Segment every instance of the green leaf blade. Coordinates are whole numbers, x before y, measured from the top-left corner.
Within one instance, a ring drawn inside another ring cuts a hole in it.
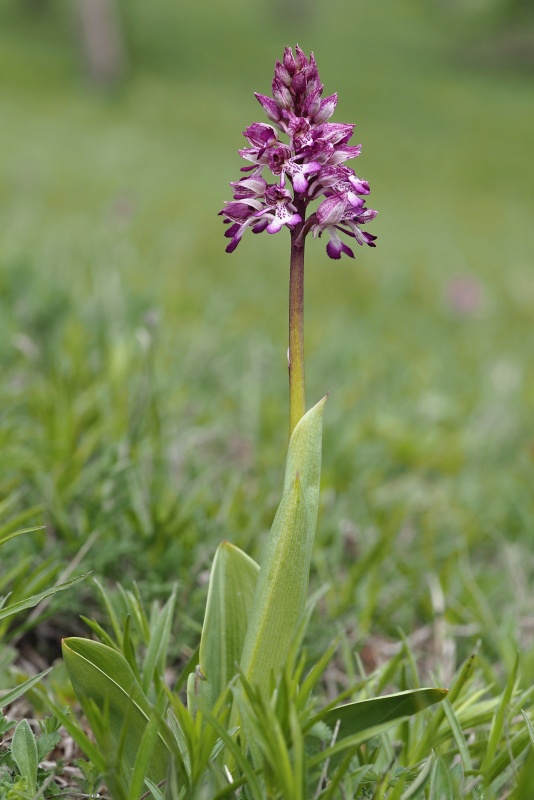
[[[224,540],[217,549],[211,571],[207,602],[199,653],[199,666],[202,679],[197,681],[199,692],[205,704],[212,709],[222,692],[236,673],[241,658],[260,567],[245,552]]]
[[[272,671],[277,672],[284,662],[304,610],[307,595],[309,567],[311,549],[307,540],[307,518],[304,497],[299,478],[296,478],[291,490],[284,495],[272,527],[260,572],[242,655],[241,668],[249,683],[258,689],[263,696],[267,695]]]
[[[324,408],[328,396],[325,396],[311,409],[302,418],[296,426],[292,434],[289,444],[286,465],[284,484],[284,494],[290,490],[296,474],[299,475],[306,504],[311,536],[314,537],[317,520],[319,502],[322,452],[322,429]]]
[[[96,708],[105,718],[106,737],[99,736],[99,726],[91,724],[99,745],[105,752],[111,744],[113,752],[107,755],[115,757],[122,752],[122,771],[128,785],[134,770],[142,740],[153,710],[126,659],[115,650],[99,642],[73,637],[62,641],[63,654],[71,682],[82,707],[90,722]],[[165,730],[163,727],[154,746],[147,776],[157,784],[165,778],[169,760],[169,752],[165,739]]]
[[[13,736],[11,746],[11,752],[17,766],[22,777],[26,779],[28,786],[30,796],[36,795],[37,785],[38,755],[36,740],[34,735],[27,720],[23,719],[16,727]]]
[[[443,700],[447,695],[446,689],[423,688],[356,702],[336,707],[325,712],[320,712],[309,719],[310,728],[319,721],[325,723],[333,730],[337,730],[336,743],[331,750],[331,764],[337,763],[346,747],[366,741],[401,720],[411,716]]]
[[[322,442],[322,421],[326,396],[300,420],[294,430],[289,444],[282,500],[276,514],[264,552],[242,655],[241,668],[248,682],[259,689],[263,696],[267,695],[272,673],[277,673],[285,662],[304,612],[308,591],[309,572],[319,501]]]

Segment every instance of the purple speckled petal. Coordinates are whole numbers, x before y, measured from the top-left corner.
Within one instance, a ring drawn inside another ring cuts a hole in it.
[[[265,123],[254,123],[242,132],[252,146],[263,147],[271,145],[278,142],[277,132],[272,126]]]
[[[361,152],[361,145],[354,146],[342,145],[335,148],[328,161],[328,165],[336,165],[350,159],[358,157]]]
[[[327,226],[337,224],[343,219],[346,204],[343,198],[336,195],[328,198],[321,203],[316,212],[318,221],[321,226]]]
[[[257,234],[263,232],[267,227],[269,223],[269,219],[268,218],[264,218],[260,220],[260,221],[253,225],[251,229],[254,234]]]
[[[303,115],[306,117],[313,118],[320,108],[321,100],[320,98],[321,94],[321,90],[316,90],[307,94],[306,98],[303,105]]]
[[[354,176],[347,177],[352,186],[355,192],[359,194],[368,195],[370,191],[369,183]]]
[[[338,123],[330,123],[326,122],[316,128],[316,135],[321,138],[335,145],[344,145],[349,141],[353,133],[355,126],[354,124]]]
[[[355,193],[349,191],[346,195],[346,199],[353,209],[362,209],[364,205],[364,200],[356,195]]]

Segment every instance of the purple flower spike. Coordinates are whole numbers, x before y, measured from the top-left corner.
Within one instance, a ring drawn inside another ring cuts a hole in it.
[[[297,44],[294,51],[289,47],[285,48],[282,60],[277,60],[272,85],[272,97],[256,93],[256,97],[271,123],[255,122],[243,132],[250,146],[239,150],[241,157],[251,163],[241,169],[248,176],[231,183],[233,197],[220,213],[228,227],[224,235],[231,240],[226,250],[233,253],[246,229],[250,227],[253,233],[276,233],[286,225],[292,232],[292,240],[300,247],[310,230],[315,239],[327,231],[329,240],[326,249],[329,257],[338,260],[343,253],[354,259],[354,252],[340,238],[340,233],[352,238],[360,245],[375,246],[376,236],[361,231],[361,226],[375,218],[377,211],[366,208],[364,199],[370,192],[369,184],[343,163],[360,155],[361,145],[349,145],[355,125],[329,122],[337,104],[337,93],[322,99],[323,88],[313,53],[308,58]],[[309,204],[319,200],[317,211],[309,213]],[[275,181],[269,183],[269,174]],[[269,172],[265,179],[264,170]]]

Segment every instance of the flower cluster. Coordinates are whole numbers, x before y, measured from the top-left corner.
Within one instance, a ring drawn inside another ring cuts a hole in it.
[[[328,233],[327,254],[334,259],[339,259],[342,253],[354,258],[353,250],[338,237],[340,232],[354,238],[359,245],[375,246],[376,237],[361,230],[361,226],[374,218],[378,212],[366,208],[364,198],[370,191],[367,181],[359,179],[344,162],[360,155],[361,145],[348,145],[356,125],[328,122],[337,104],[337,94],[322,99],[323,89],[313,54],[307,57],[297,44],[294,55],[291,48],[286,48],[282,62],[276,61],[271,97],[255,94],[272,124],[256,122],[243,131],[250,146],[239,151],[240,155],[252,164],[241,169],[248,175],[231,184],[234,197],[220,213],[229,227],[224,235],[231,240],[225,251],[233,253],[247,228],[255,232],[277,233],[285,224],[294,232],[297,244],[301,243],[309,231],[315,237]],[[265,167],[279,180],[270,184],[262,177]],[[307,217],[309,203],[320,199],[320,206]],[[280,132],[287,137],[288,142],[280,141]]]

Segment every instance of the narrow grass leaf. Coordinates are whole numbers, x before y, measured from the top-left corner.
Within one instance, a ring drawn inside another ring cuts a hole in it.
[[[140,599],[134,592],[124,589],[119,583],[118,588],[123,600],[126,611],[132,618],[144,644],[147,645],[150,639],[150,625],[145,613],[143,605]]]
[[[102,774],[106,768],[106,762],[102,755],[94,744],[85,733],[80,724],[76,719],[53,702],[44,691],[39,691],[40,698],[60,722],[70,736],[87,758],[96,768]]]
[[[143,733],[140,743],[128,793],[128,800],[138,800],[141,794],[145,780],[150,768],[154,750],[156,746],[162,717],[165,707],[165,697],[163,693],[160,695]]]
[[[195,669],[199,662],[199,646],[197,646],[190,656],[187,662],[183,668],[174,686],[174,692],[178,693],[187,683],[189,675],[195,672]]]
[[[158,669],[163,673],[165,660],[167,652],[175,606],[176,596],[176,588],[175,586],[169,599],[163,608],[150,632],[150,641],[146,651],[142,669],[142,687],[145,692],[148,692],[153,680],[157,682],[158,676]]]
[[[289,718],[291,734],[291,751],[294,782],[294,788],[293,797],[297,800],[303,800],[305,789],[305,778],[306,774],[305,765],[305,754],[303,736],[301,727],[297,712],[293,705],[290,709],[290,718]]]
[[[14,528],[18,528],[19,525],[27,520],[32,519],[41,514],[45,509],[45,505],[38,505],[26,509],[12,517],[6,522],[0,526],[0,541],[7,535],[5,534],[12,532]],[[0,518],[5,516],[10,506],[17,502],[17,500],[22,496],[18,493],[14,493],[0,503]],[[41,529],[45,526],[34,526],[19,532],[29,532]]]
[[[126,613],[123,618],[122,631],[122,646],[120,650],[131,668],[137,680],[141,683],[141,674],[137,660],[137,649],[132,641],[131,624],[132,617],[130,613]]]
[[[456,702],[472,676],[474,666],[478,651],[478,645],[474,652],[463,662],[458,671],[447,696],[449,707],[453,706]],[[432,720],[430,720],[424,735],[419,740],[418,746],[413,755],[416,761],[424,757],[425,753],[431,748],[434,742],[439,728],[445,717],[445,704],[437,709]]]
[[[516,680],[519,662],[519,656],[517,655],[511,674],[502,695],[501,700],[493,718],[486,750],[484,758],[481,767],[482,774],[488,773],[494,761],[497,749],[503,730],[505,715],[511,700]]]
[[[265,796],[257,776],[254,768],[244,755],[241,748],[230,733],[226,729],[216,717],[215,717],[207,710],[203,713],[207,721],[215,730],[218,735],[225,744],[228,753],[233,759],[241,772],[236,781],[232,786],[237,786],[241,785],[241,778],[245,777],[250,796],[254,800],[265,800]],[[222,797],[226,796],[226,788],[221,792],[215,797]]]
[[[421,790],[426,784],[428,781],[434,764],[435,758],[434,753],[427,759],[417,777],[402,795],[400,800],[411,800],[411,798],[419,797]]]
[[[122,626],[120,625],[118,617],[107,591],[97,579],[94,579],[94,583],[102,598],[107,613],[107,617],[111,624],[117,642],[122,648]]]
[[[428,800],[454,800],[453,793],[453,789],[450,775],[442,758],[437,757],[433,766],[430,778],[430,783],[428,796]]]
[[[0,609],[0,620],[9,617],[22,611],[37,605],[46,598],[58,592],[66,589],[86,578],[91,573],[87,573],[43,591],[30,597],[8,606]]]
[[[526,724],[528,733],[532,744],[534,747],[534,727],[532,723],[524,710],[522,708],[521,712]]]
[[[243,786],[247,781],[246,776],[242,775],[241,777],[235,780],[231,783],[216,792],[210,800],[223,800],[231,795],[234,798],[240,797],[237,793],[237,789]]]
[[[456,679],[452,684],[448,698],[450,704],[454,704],[459,697],[463,689],[472,675],[478,653],[479,646],[477,646],[475,650],[463,663],[458,671]]]
[[[499,781],[499,777],[510,767],[512,767],[512,772],[515,766],[514,761],[523,753],[525,749],[530,743],[530,738],[528,730],[522,729],[517,733],[507,742],[505,747],[500,748],[493,761],[489,766],[486,780],[491,788],[494,781]]]
[[[461,727],[453,708],[448,698],[444,698],[442,708],[450,726],[453,737],[456,743],[461,760],[465,771],[472,771],[473,767],[472,760],[470,755],[468,746]]]
[[[8,705],[21,696],[30,689],[52,670],[52,666],[37,675],[33,676],[15,688],[7,692],[0,696],[0,709]]]
[[[166,800],[165,795],[162,791],[160,787],[155,784],[149,779],[145,777],[145,783],[154,800]]]
[[[0,531],[0,546],[9,541],[23,534],[32,532],[44,529],[44,526],[37,526],[18,530],[14,532],[8,533],[3,533],[1,528]],[[7,531],[8,526],[6,526]]]
[[[84,616],[85,615],[80,615],[80,618],[101,641],[105,644],[117,650],[117,646],[113,640],[109,635],[102,627],[99,623],[94,620]]]
[[[327,762],[324,777],[321,773],[320,781],[315,794],[312,800],[333,800],[339,796],[338,791],[339,785],[348,771],[355,754],[356,747],[346,753],[333,775],[328,776],[328,769],[329,765]],[[326,789],[323,793],[321,790],[324,778],[328,778],[328,784]],[[356,789],[355,785],[353,788]]]
[[[188,713],[178,697],[172,697],[172,704],[173,708],[168,713],[168,722],[170,729],[174,735],[184,769],[187,783],[191,781],[191,759],[190,755],[191,731],[191,717],[189,714],[185,719],[180,715]]]

